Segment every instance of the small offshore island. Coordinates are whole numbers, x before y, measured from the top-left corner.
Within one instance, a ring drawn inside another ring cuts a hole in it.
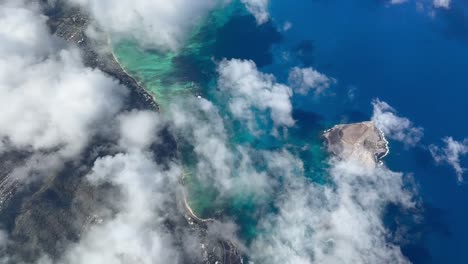
[[[389,152],[388,141],[386,140],[382,131],[376,127],[375,123],[371,121],[358,123],[337,125],[330,129],[324,132],[323,136],[326,140],[328,151],[341,159],[355,161],[368,168],[376,167],[381,163],[381,159],[385,157]]]

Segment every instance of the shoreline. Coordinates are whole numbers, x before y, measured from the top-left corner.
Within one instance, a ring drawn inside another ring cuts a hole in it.
[[[189,217],[195,220],[200,223],[215,222],[216,220],[211,218],[203,219],[197,216],[194,212],[192,208],[191,208],[187,199],[188,196],[184,189],[183,193],[183,197],[184,207],[187,212]]]
[[[120,68],[140,89],[144,94],[147,99],[151,100],[153,105],[157,108],[158,112],[162,110],[157,102],[155,95],[146,89],[144,87],[141,82],[136,79],[133,75],[129,73],[126,69],[120,62],[115,54],[113,49],[112,46],[112,42],[109,36],[107,38],[107,43],[110,50],[110,54],[112,58]]]
[[[378,130],[382,138],[385,143],[386,152],[379,158],[379,161],[382,162],[382,159],[386,157],[390,152],[389,141],[386,139],[385,134],[380,128],[376,126],[376,127]]]
[[[120,62],[114,52],[112,48],[112,43],[109,37],[108,38],[108,45],[111,50],[110,53],[112,56],[113,60],[117,63],[124,73],[136,83],[140,89],[141,89],[150,96],[151,96],[151,99],[158,109],[160,111],[162,110],[157,103],[156,98],[151,92],[147,91],[141,83],[141,82],[131,75]],[[203,219],[196,215],[192,208],[190,206],[188,200],[188,196],[185,190],[183,192],[183,199],[184,207],[190,218],[191,218],[201,223],[211,222],[215,222],[216,220],[211,218]]]
[[[182,173],[181,177],[182,193],[183,198],[184,208],[189,217],[199,222],[199,223],[214,222],[216,221],[216,219],[210,218],[204,219],[200,217],[194,212],[189,203],[188,198],[189,196],[187,190],[186,191],[185,173]]]
[[[359,125],[366,125],[368,129],[372,127],[374,129],[371,143],[373,143],[373,148],[362,147],[367,151],[372,154],[373,163],[375,163],[375,166],[381,166],[384,164],[383,160],[390,152],[389,142],[386,138],[384,132],[376,125],[374,121],[371,120],[362,122],[345,124],[339,124],[335,125],[329,129],[323,131],[322,136],[326,142],[328,151],[335,155],[340,155],[344,150],[340,150],[336,154],[336,145],[334,149],[330,149],[330,145],[332,141],[331,137],[334,130],[338,130],[342,134],[333,136],[340,138],[335,140],[343,141],[344,133],[341,129],[345,129],[348,127]],[[358,139],[347,143],[351,148],[355,149],[355,148],[365,144],[367,139],[361,142],[362,139]],[[360,137],[364,136],[368,137],[369,135],[362,134]],[[353,155],[353,153],[345,155],[347,156]],[[340,149],[344,147],[342,145]]]

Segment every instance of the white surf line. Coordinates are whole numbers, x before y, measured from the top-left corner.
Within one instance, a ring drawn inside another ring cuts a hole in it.
[[[385,143],[386,150],[385,154],[379,159],[381,160],[389,154],[390,150],[389,145],[389,141],[386,139],[385,134],[380,128],[376,126],[379,131],[380,135],[381,133],[382,138]]]
[[[386,139],[385,134],[379,127],[375,126],[378,130],[382,138],[385,143],[386,152],[376,161],[378,161],[378,165],[381,166],[384,164],[383,161],[383,160],[389,153],[390,152],[389,141]]]
[[[159,104],[157,104],[156,98],[154,94],[150,91],[144,88],[144,85],[129,73],[125,68],[120,62],[115,54],[113,49],[112,46],[112,42],[110,37],[108,35],[107,37],[107,41],[110,52],[114,60],[119,66],[125,74],[129,77],[144,91],[146,95],[152,97],[147,99],[151,99],[153,103],[157,106],[158,110],[160,111],[162,110]]]
[[[183,194],[184,206],[190,217],[196,220],[196,221],[205,223],[208,222],[215,222],[216,220],[211,218],[203,219],[197,216],[193,211],[189,204],[187,199],[187,195],[184,189]]]
[[[155,96],[150,92],[145,89],[143,85],[128,72],[119,61],[116,56],[112,48],[112,42],[109,36],[107,36],[107,40],[109,48],[111,49],[111,53],[113,58],[123,71],[126,74],[132,79],[143,89],[152,97],[153,100],[157,105]],[[215,222],[216,220],[211,218],[203,219],[199,217],[195,214],[193,210],[190,206],[187,199],[187,195],[184,189],[183,194],[184,206],[190,217],[196,220],[196,221],[205,223],[208,222]],[[160,110],[162,110],[159,106],[158,104],[159,111]]]

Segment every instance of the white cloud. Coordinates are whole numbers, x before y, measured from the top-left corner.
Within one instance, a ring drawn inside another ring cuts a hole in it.
[[[282,29],[284,32],[290,30],[292,27],[293,26],[291,22],[290,21],[286,21],[283,25]]]
[[[413,123],[407,118],[398,116],[396,115],[396,111],[390,105],[385,102],[375,99],[372,103],[374,109],[372,119],[375,123],[378,128],[382,130],[386,137],[394,140],[402,142],[408,146],[414,146],[419,142],[423,135],[423,129],[420,127],[415,127]]]
[[[442,8],[449,9],[451,4],[451,0],[434,0],[434,2],[433,3],[436,8]]]
[[[324,263],[408,263],[398,246],[388,241],[388,234],[381,219],[387,203],[397,203],[407,207],[412,207],[411,195],[403,189],[402,174],[394,173],[383,167],[375,169],[367,169],[351,162],[343,161],[332,161],[330,172],[334,187],[312,183],[304,179],[298,178],[293,179],[283,184],[287,188],[277,201],[278,213],[270,215],[260,221],[260,235],[255,239],[251,250],[252,260],[256,263],[289,263],[293,264]]]
[[[208,187],[213,187],[220,192],[219,199],[247,196],[261,202],[271,194],[271,183],[267,174],[256,170],[253,163],[252,156],[258,159],[263,156],[273,166],[268,170],[275,171],[275,176],[280,177],[283,171],[289,170],[286,154],[281,153],[256,151],[247,147],[231,145],[222,119],[219,115],[215,106],[205,99],[190,98],[173,104],[166,109],[164,118],[159,114],[147,112],[132,112],[122,115],[119,119],[121,123],[121,138],[119,142],[124,148],[124,152],[111,156],[100,158],[95,162],[92,173],[87,176],[91,183],[97,185],[109,183],[119,187],[121,195],[116,201],[119,211],[110,217],[104,217],[83,234],[79,242],[71,245],[64,255],[62,261],[69,264],[92,263],[127,263],[124,261],[147,263],[181,263],[181,250],[186,250],[177,245],[171,232],[164,228],[165,219],[182,215],[177,210],[177,194],[181,194],[178,189],[178,181],[182,175],[182,169],[177,165],[171,163],[167,171],[153,161],[147,149],[147,145],[160,140],[153,137],[155,130],[159,131],[167,124],[176,137],[180,148],[191,144],[195,160],[193,167],[186,163],[184,168]],[[233,241],[242,249],[242,242],[236,238],[237,228],[231,223],[216,223],[208,226],[208,235]],[[183,238],[191,244],[183,246],[198,247],[201,243],[193,232]],[[137,124],[144,124],[142,133],[131,131]],[[139,136],[150,139],[139,140]]]
[[[423,13],[427,14],[429,17],[434,18],[436,15],[436,9],[450,9],[451,5],[451,0],[417,0],[413,1],[403,0],[391,0],[388,4],[395,5],[396,5],[409,2],[414,2],[416,6],[416,10]]]
[[[308,68],[304,68],[294,67],[289,74],[289,81],[290,85],[296,93],[303,95],[307,95],[312,89],[316,95],[320,95],[333,84],[336,83],[336,79],[330,78],[323,74],[310,67]]]
[[[90,263],[88,264],[110,263],[180,263],[180,253],[176,249],[171,232],[164,227],[164,221],[169,218],[178,215],[177,205],[171,195],[182,172],[175,165],[169,170],[163,170],[154,163],[150,157],[149,153],[135,151],[130,154],[121,153],[114,156],[108,156],[98,159],[95,163],[91,174],[87,176],[91,183],[96,184],[111,183],[118,187],[121,194],[118,198],[119,211],[108,219],[98,218],[96,224],[83,234],[79,242],[71,245],[64,255],[62,261],[64,263],[75,264]]]
[[[32,60],[46,57],[56,50],[59,43],[51,37],[45,23],[47,18],[41,15],[36,11],[36,7],[32,5],[28,8],[23,8],[23,1],[7,1],[3,3],[0,8],[0,17],[2,24],[0,31],[0,37],[1,41],[0,52],[2,60],[16,56],[20,59],[28,60]]]
[[[257,131],[256,122],[256,110],[265,113],[269,112],[270,117],[275,126],[290,126],[294,125],[294,121],[292,117],[292,105],[290,100],[292,93],[290,88],[282,84],[277,83],[273,75],[261,73],[257,68],[253,61],[232,59],[233,60],[224,60],[219,64],[218,69],[219,77],[218,82],[218,86],[223,93],[226,93],[229,101],[229,110],[236,119],[246,122],[248,128],[253,132]]]
[[[27,62],[22,58],[13,56],[5,59],[0,67],[1,76],[0,81],[0,110],[2,114],[0,118],[0,136],[5,137],[14,145],[24,147],[30,147],[35,150],[48,149],[62,147],[65,155],[70,156],[77,155],[86,144],[92,134],[96,132],[98,124],[110,119],[119,109],[122,103],[120,96],[124,94],[124,88],[119,86],[117,82],[109,78],[99,71],[90,69],[84,68],[76,51],[62,50],[58,56],[53,56],[45,60],[34,62]]]
[[[25,173],[33,169],[50,166],[44,170],[49,173],[60,165],[60,159],[69,159],[79,154],[93,136],[106,126],[121,108],[126,89],[114,80],[98,70],[84,67],[78,51],[64,44],[49,33],[43,16],[38,14],[34,6],[24,7],[21,1],[7,1],[0,8],[0,69],[0,140],[6,144],[2,147],[13,147],[35,152],[24,168],[16,168],[15,173],[22,171]],[[47,152],[46,155],[39,152]]]
[[[262,24],[267,22],[269,20],[270,16],[268,10],[269,0],[241,0],[242,3],[244,3],[248,11],[253,14],[256,19],[258,24]]]
[[[180,144],[188,144],[192,146],[196,158],[192,174],[200,180],[201,184],[206,184],[207,187],[213,187],[220,192],[220,198],[232,197],[241,194],[252,195],[260,199],[265,198],[269,192],[269,187],[268,175],[255,169],[252,160],[252,155],[262,155],[247,146],[233,145],[217,108],[210,102],[204,99],[189,99],[173,104],[167,112],[168,116],[168,123],[173,133],[177,137]]]
[[[468,153],[468,139],[461,141],[456,141],[451,137],[447,137],[443,139],[445,146],[443,147],[439,147],[435,145],[431,145],[429,148],[432,155],[434,159],[437,163],[446,163],[450,165],[455,171],[458,179],[461,183],[463,180],[463,175],[466,169],[461,166],[460,162],[460,158]]]
[[[71,245],[62,258],[62,262],[71,264],[90,263],[125,263],[125,261],[147,263],[161,262],[168,263],[180,263],[182,248],[177,246],[173,236],[163,225],[165,219],[179,215],[177,203],[178,181],[183,173],[179,166],[172,164],[169,170],[164,169],[153,161],[147,149],[147,145],[160,140],[151,136],[167,124],[178,140],[180,148],[191,144],[196,161],[192,168],[188,163],[184,169],[209,187],[213,187],[220,193],[218,199],[232,199],[246,196],[258,203],[267,203],[271,197],[272,189],[280,178],[292,178],[295,172],[295,164],[301,161],[286,151],[258,151],[247,146],[231,145],[224,123],[215,106],[207,100],[192,98],[172,104],[165,110],[164,122],[159,114],[147,112],[132,112],[124,114],[119,118],[121,125],[121,133],[120,145],[124,147],[124,152],[111,156],[102,157],[95,162],[92,172],[86,177],[94,185],[109,183],[119,187],[121,195],[114,199],[118,209],[117,213],[98,218],[95,224],[84,233],[79,242]],[[242,242],[236,238],[237,227],[231,223],[216,223],[208,227],[208,235],[233,241],[243,250]],[[267,170],[257,171],[254,160],[264,160]],[[200,241],[192,234],[186,240],[192,239],[192,244],[199,245]],[[141,134],[130,130],[144,123]],[[149,138],[140,140],[139,136]]]
[[[192,29],[212,10],[219,7],[223,7],[233,0],[173,0],[169,1],[165,0],[121,0],[117,1],[111,0],[68,0],[69,2],[83,6],[88,10],[97,23],[98,27],[106,32],[111,34],[113,38],[133,38],[137,40],[139,44],[146,47],[155,48],[162,50],[176,50],[181,47]],[[269,15],[268,8],[269,0],[241,0],[249,12],[255,17],[258,24],[263,24],[269,20]]]
[[[158,114],[152,111],[133,111],[128,113],[124,114],[119,117],[120,121],[120,135],[121,133],[120,145],[127,149],[145,149],[149,147],[152,143],[156,141],[158,132],[161,127],[162,121]]]
[[[409,0],[391,0],[390,3],[391,4],[401,4],[406,2]]]
[[[224,190],[230,190],[233,186],[232,182],[229,180],[232,172],[232,164],[233,156],[227,144],[227,133],[225,130],[223,122],[216,109],[210,102],[204,99],[197,100],[188,100],[181,103],[173,104],[168,112],[169,116],[169,122],[173,133],[193,146],[198,159],[197,164],[198,172],[204,172],[196,175],[204,182],[209,182],[214,181],[215,186],[219,189]]]
[[[100,27],[105,31],[112,34],[113,38],[120,37],[134,37],[141,45],[166,50],[168,49],[173,50],[180,48],[192,27],[196,25],[207,13],[218,5],[227,1],[223,0],[173,0],[169,1],[165,0],[121,0],[117,1],[111,0],[69,0],[69,1],[80,4],[88,9]]]

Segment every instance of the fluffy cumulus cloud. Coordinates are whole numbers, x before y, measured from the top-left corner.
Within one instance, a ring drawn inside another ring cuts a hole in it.
[[[384,102],[377,99],[372,102],[373,108],[373,112],[372,121],[374,121],[377,127],[384,132],[385,136],[389,138],[403,143],[408,146],[413,146],[419,142],[423,135],[423,129],[420,127],[415,127],[413,123],[407,118],[396,115],[395,109],[385,102]]]
[[[318,185],[299,178],[289,180],[286,191],[277,200],[278,213],[270,215],[261,220],[260,225],[261,230],[266,230],[254,240],[252,248],[252,258],[257,263],[300,263],[304,264],[315,263],[408,263],[398,246],[388,241],[388,233],[385,228],[382,218],[385,207],[388,203],[395,203],[407,208],[413,208],[412,195],[404,190],[402,176],[383,167],[375,169],[364,168],[359,165],[349,161],[331,161],[330,176],[335,186]]]
[[[181,46],[189,30],[200,21],[201,18],[218,5],[227,1],[223,0],[201,0],[197,1],[187,0],[174,0],[170,1],[162,0],[121,0],[117,1],[109,0],[68,0],[87,8],[97,22],[99,27],[105,31],[111,33],[115,37],[134,37],[141,45],[168,50],[166,49],[176,50]]]
[[[334,83],[336,83],[336,79],[330,78],[323,74],[310,67],[308,68],[304,68],[294,67],[289,74],[289,82],[294,91],[295,92],[302,95],[306,95],[312,90],[316,95],[320,95]]]
[[[22,56],[26,62],[45,57],[55,50],[57,43],[51,38],[47,28],[45,25],[46,18],[37,12],[35,7],[31,7],[32,10],[23,7],[22,1],[7,1],[1,4],[1,11],[2,27],[0,32],[2,40],[1,46],[1,53],[3,60],[17,56],[20,60]],[[3,79],[6,75],[2,70]]]
[[[436,9],[445,9],[447,10],[451,8],[451,0],[413,0],[415,1],[407,0],[390,0],[388,3],[391,5],[397,5],[405,3],[410,3],[415,2],[417,11],[424,13],[426,13],[428,16],[433,17],[436,15]]]
[[[30,63],[17,58],[9,58],[9,64],[2,64],[5,68],[0,70],[4,75],[1,79],[0,102],[2,114],[0,118],[0,136],[7,138],[10,143],[17,146],[30,147],[35,150],[48,149],[62,146],[66,155],[76,155],[87,142],[99,123],[109,119],[120,109],[121,101],[118,95],[123,94],[124,88],[120,87],[116,82],[97,70],[86,69],[82,66],[77,52],[64,50],[57,55],[44,60]],[[15,76],[14,72],[22,72]]]
[[[180,263],[179,253],[176,249],[171,231],[165,228],[163,223],[169,216],[177,214],[176,205],[170,194],[181,174],[180,170],[176,166],[169,170],[163,170],[153,161],[149,153],[132,151],[131,153],[121,153],[114,156],[107,156],[97,160],[92,171],[87,177],[90,182],[97,185],[107,183],[113,184],[119,188],[122,195],[118,198],[119,202],[119,211],[109,219],[98,219],[98,223],[92,226],[81,238],[79,243],[71,245],[63,257],[62,263],[76,264],[91,263]]]
[[[154,153],[148,148],[152,143],[160,144],[161,140],[158,135],[165,125],[159,113],[148,111],[133,111],[120,114],[116,119],[119,137],[119,150],[116,154],[100,157],[95,160],[92,170],[87,174],[85,180],[94,186],[111,185],[114,189],[114,194],[109,196],[109,205],[91,216],[92,224],[85,229],[77,242],[67,245],[58,262],[68,264],[101,263],[183,263],[183,256],[184,248],[176,237],[176,231],[168,229],[169,223],[179,224],[182,214],[179,210],[178,196],[182,194],[179,183],[183,171],[177,163],[160,164],[155,160]],[[187,247],[200,243],[196,235],[190,236],[182,234]],[[55,263],[47,257],[43,257],[42,263]],[[192,257],[197,258],[199,253],[194,250]]]
[[[234,145],[231,142],[223,120],[217,108],[210,102],[204,99],[196,99],[192,98],[172,105],[168,113],[168,124],[172,131],[176,136],[181,144],[187,144],[191,146],[193,150],[195,161],[192,165],[193,175],[198,178],[201,183],[214,188],[220,192],[220,197],[231,197],[242,193],[255,196],[260,199],[265,198],[270,188],[270,184],[266,174],[253,168],[252,154],[257,157],[262,154],[246,146]]]
[[[204,99],[191,98],[171,105],[166,110],[165,116],[147,111],[124,113],[119,118],[121,152],[114,155],[97,158],[91,173],[87,174],[87,180],[94,185],[111,184],[119,188],[119,195],[113,199],[118,209],[117,213],[105,214],[97,218],[92,226],[82,235],[80,241],[69,246],[60,260],[64,263],[126,263],[130,262],[147,263],[183,263],[183,252],[200,244],[195,234],[187,234],[183,238],[189,244],[182,248],[179,240],[175,239],[174,230],[167,230],[165,223],[182,215],[177,204],[183,193],[178,182],[183,173],[181,167],[176,163],[161,165],[154,161],[148,145],[162,141],[156,135],[167,125],[179,143],[179,147],[190,145],[193,150],[194,164],[185,164],[186,168],[207,187],[213,188],[220,193],[218,198],[223,199],[246,195],[259,202],[270,196],[272,183],[268,177],[273,175],[279,177],[293,174],[292,154],[284,152],[267,152],[257,151],[246,146],[231,146],[221,117],[212,103]],[[214,222],[207,230],[211,236],[237,241],[237,246],[242,244],[236,237],[236,226],[232,223]],[[269,175],[265,172],[257,170],[254,165],[253,157],[258,158],[263,157],[268,167]],[[142,128],[146,139],[139,139],[134,130],[136,124]]]
[[[391,4],[399,4],[407,2],[409,0],[391,0],[390,3]]]
[[[202,18],[212,10],[218,7],[222,7],[232,1],[230,0],[174,0],[170,1],[162,0],[121,0],[117,1],[109,0],[66,0],[72,3],[77,4],[87,9],[95,20],[99,28],[107,32],[112,34],[113,38],[117,38],[122,37],[127,38],[131,37],[137,40],[142,46],[161,49],[162,50],[176,50],[182,46],[191,29],[200,22]],[[248,10],[256,19],[258,24],[263,24],[269,20],[269,15],[268,8],[269,0],[241,0]]]
[[[241,0],[242,3],[244,3],[248,11],[252,13],[255,17],[257,21],[258,24],[262,24],[268,21],[270,16],[268,10],[269,0]]]
[[[463,175],[466,169],[461,166],[460,162],[460,158],[468,153],[468,139],[461,141],[456,141],[451,137],[447,137],[443,139],[445,146],[441,147],[432,144],[429,148],[432,155],[435,161],[439,163],[445,163],[451,166],[455,171],[459,181],[463,181]]]
[[[181,140],[185,140],[192,145],[197,158],[197,162],[196,166],[197,170],[204,173],[197,174],[200,178],[202,182],[214,181],[216,188],[224,190],[229,190],[234,186],[229,177],[232,172],[232,163],[233,157],[227,144],[227,133],[224,127],[223,122],[216,109],[210,102],[204,99],[197,100],[191,100],[184,103],[190,110],[177,104],[172,105],[169,112],[170,116],[171,127],[173,131]]]
[[[294,125],[294,121],[292,117],[292,105],[290,99],[292,95],[292,91],[288,86],[277,83],[273,75],[261,73],[257,68],[254,61],[233,59],[231,60],[224,60],[219,64],[218,69],[219,76],[218,85],[221,91],[227,95],[229,102],[229,107],[230,111],[234,117],[245,122],[252,132],[257,129],[255,125],[255,111],[269,112],[269,115],[275,126],[290,126]]]
[[[449,9],[451,4],[451,0],[434,0],[433,5],[437,8],[442,8]]]
[[[158,114],[152,111],[132,111],[132,112],[119,116],[120,122],[120,132],[121,136],[120,141],[120,145],[125,148],[130,149],[145,149],[149,147],[153,142],[157,141],[157,136],[159,132],[162,127],[162,121]]]
[[[7,149],[24,149],[35,153],[48,152],[43,158],[50,162],[51,167],[62,159],[69,159],[79,154],[94,135],[101,131],[107,121],[112,119],[121,108],[126,89],[100,71],[84,67],[78,51],[65,45],[50,34],[45,24],[45,18],[38,13],[34,6],[24,7],[21,1],[6,1],[0,8],[0,21],[2,25],[0,32],[0,100],[0,138],[3,143],[3,152]],[[41,155],[34,155],[30,162],[40,165]]]

